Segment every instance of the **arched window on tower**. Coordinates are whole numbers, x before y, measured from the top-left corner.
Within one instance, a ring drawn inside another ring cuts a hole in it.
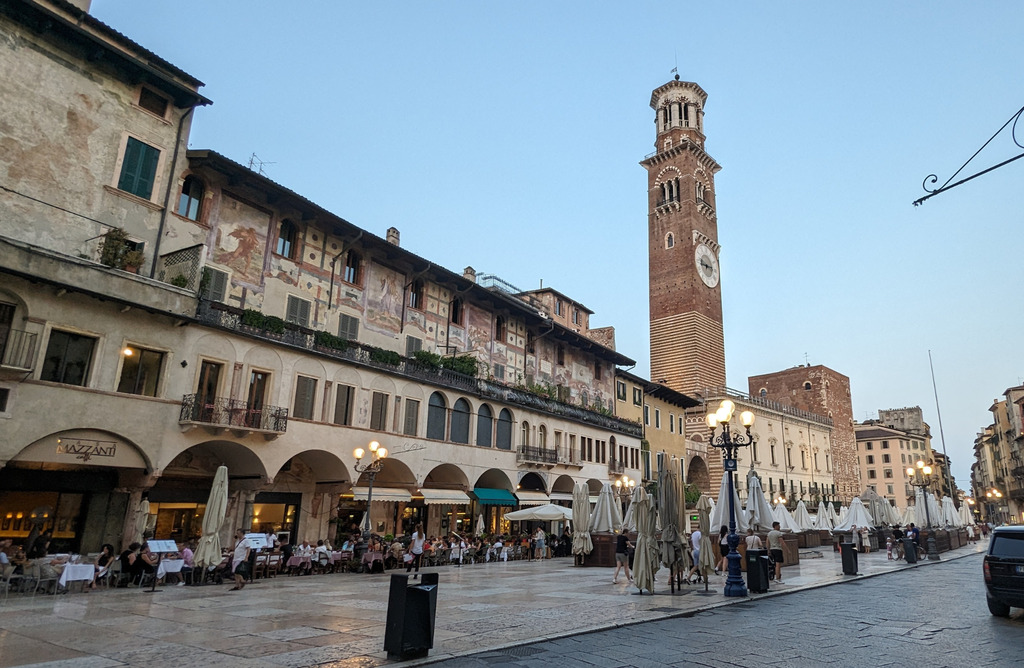
[[[665,245],[666,249],[672,249],[674,246],[674,236],[670,231],[666,236]]]
[[[682,117],[683,121],[683,127],[690,127],[690,122],[689,105],[684,103],[683,108],[683,113]]]
[[[697,202],[704,202],[705,186],[701,182],[697,181],[695,185],[695,194]]]

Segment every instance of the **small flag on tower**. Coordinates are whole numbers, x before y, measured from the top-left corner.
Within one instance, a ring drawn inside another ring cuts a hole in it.
[[[672,68],[671,73],[677,73],[678,69],[679,68],[676,67]]]

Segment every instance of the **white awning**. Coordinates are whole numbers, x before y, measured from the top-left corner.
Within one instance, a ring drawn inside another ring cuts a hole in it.
[[[372,492],[372,502],[410,502],[412,498],[411,494],[408,490],[401,488],[397,488],[379,487],[375,486]],[[359,487],[353,488],[354,500],[366,501],[369,488]]]
[[[469,504],[470,500],[468,496],[465,492],[458,490],[449,490],[421,488],[420,493],[423,496],[425,504],[429,505],[434,504]]]
[[[573,502],[573,496],[572,492],[553,492],[549,495],[552,501],[564,501]]]
[[[543,492],[534,491],[516,490],[515,495],[518,499],[521,506],[528,506],[545,505],[550,503],[550,499],[547,494]]]

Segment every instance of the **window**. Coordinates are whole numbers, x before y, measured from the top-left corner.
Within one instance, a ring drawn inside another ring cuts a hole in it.
[[[776,452],[776,445],[775,441],[770,441],[770,453],[772,467],[777,465]]]
[[[457,325],[463,325],[465,315],[463,301],[457,298],[452,300],[450,307],[450,323]]]
[[[158,149],[133,138],[129,137],[125,148],[118,185],[118,189],[148,200],[152,194],[160,153]]]
[[[818,456],[818,454],[816,451],[813,455],[813,459],[814,467],[815,471],[820,471]]]
[[[355,397],[355,388],[347,385],[339,384],[337,386],[334,416],[334,422],[335,424],[348,426],[352,424],[352,415]]]
[[[80,386],[84,386],[87,381],[95,342],[94,338],[57,330],[53,330],[50,335],[43,365],[40,376],[41,380]]]
[[[672,249],[674,246],[674,236],[671,232],[666,235],[666,239],[665,244],[666,249]]]
[[[181,192],[178,205],[177,214],[184,217],[195,221],[199,220],[201,203],[204,195],[204,190],[202,182],[195,177],[190,175],[184,181]]]
[[[890,463],[890,455],[888,454],[883,454],[882,459],[883,463]]]
[[[803,386],[804,390],[809,392],[812,388],[812,384],[809,382],[805,382]]]
[[[494,340],[501,343],[505,343],[507,339],[507,328],[505,318],[501,316],[496,316],[494,322]]]
[[[208,267],[204,267],[203,272],[203,277],[201,283],[202,293],[202,297],[208,300],[222,302],[226,299],[228,287],[228,273]]]
[[[370,422],[370,428],[379,431],[386,431],[388,408],[388,395],[380,392],[373,392],[372,398]]]
[[[355,285],[361,285],[362,278],[361,273],[362,264],[360,254],[355,251],[350,249],[346,254],[346,258],[343,276],[343,280],[348,283]]]
[[[470,415],[470,404],[464,399],[460,398],[455,403],[452,411],[450,440],[455,443],[469,444]]]
[[[642,405],[643,399],[643,393],[640,388],[634,387],[633,390],[633,403],[636,407]]]
[[[888,484],[887,487],[887,493],[891,496],[894,492],[894,487],[892,484]]]
[[[867,455],[866,457],[866,461],[869,465],[874,463],[874,459],[873,455]]]
[[[622,381],[616,381],[616,396],[617,400],[622,401],[626,401],[626,384]]]
[[[540,449],[546,449],[547,445],[547,428],[543,425],[538,426],[538,440],[537,444]]]
[[[651,425],[651,407],[644,403],[644,424],[650,427]]]
[[[141,87],[138,106],[162,118],[166,117],[166,114],[169,102],[167,98],[145,87]]]
[[[655,409],[655,428],[657,429],[661,429],[661,418],[660,409]]]
[[[802,450],[801,451],[801,465],[802,469],[806,470],[807,468],[806,456],[806,452]]]
[[[155,397],[157,393],[159,375],[163,364],[164,353],[151,350],[142,349],[129,345],[122,350],[122,368],[117,390],[119,392]]]
[[[670,433],[674,433],[675,431],[675,418],[674,414],[670,414],[670,418],[669,423]]]
[[[290,259],[294,259],[294,254],[296,249],[297,229],[291,221],[286,219],[280,225],[278,238],[275,252],[276,254]]]
[[[223,365],[218,363],[203,360],[201,364],[197,394],[196,404],[201,407],[204,415],[208,409],[212,411],[212,405],[216,399],[219,387],[219,380]]]
[[[416,337],[411,336],[407,336],[406,345],[406,357],[412,357],[414,353],[422,349],[422,340]]]
[[[594,377],[596,381],[602,380],[602,368],[600,362],[596,360],[594,367]]]
[[[495,363],[494,368],[493,374],[496,380],[504,380],[505,374],[505,365]]]
[[[521,424],[521,431],[520,446],[528,446],[530,441],[530,427],[528,422],[524,421]]]
[[[438,392],[433,392],[428,400],[427,431],[426,435],[428,439],[440,440],[445,440],[447,421],[447,404],[442,394]]]
[[[358,339],[359,325],[360,322],[358,317],[342,314],[339,316],[339,325],[338,336],[349,341],[354,341]]]
[[[882,449],[889,449],[889,442],[887,441],[882,441],[882,446],[881,444]]]
[[[581,321],[580,310],[574,307],[573,312],[572,323],[579,325]]]
[[[405,417],[403,433],[410,436],[416,436],[418,429],[418,414],[420,406],[420,401],[412,399],[406,399],[405,406]]]
[[[310,302],[306,300],[289,295],[287,299],[286,322],[293,323],[303,327],[309,327]]]
[[[830,456],[827,452],[825,456],[826,460],[826,471],[829,472],[831,471],[831,465]]]
[[[0,414],[7,413],[8,409],[8,405],[10,397],[10,388],[0,388]]]
[[[874,470],[868,470],[868,478],[871,479],[875,479],[877,478],[876,471]]]
[[[491,447],[492,443],[493,414],[488,405],[481,405],[478,411],[477,420],[476,445],[484,447]]]
[[[555,315],[563,315],[563,303],[560,299],[556,299],[555,304]]]
[[[297,418],[310,420],[313,419],[313,409],[316,393],[317,379],[303,376],[297,376],[296,383],[296,388],[294,401],[293,416]]]
[[[565,365],[565,350],[563,345],[558,344],[556,348],[556,361],[557,365]]]
[[[871,442],[867,442],[865,446],[865,449],[870,451],[871,450],[873,449],[873,443]]]
[[[408,289],[408,295],[407,306],[417,310],[424,310],[425,305],[424,298],[424,282],[420,279],[415,279],[410,285]]]
[[[511,450],[512,415],[507,409],[502,409],[499,415],[497,426],[496,439],[496,447],[505,450]]]
[[[762,388],[759,390],[759,394],[761,398],[766,398],[767,394],[767,390],[766,388]]]
[[[893,470],[890,468],[888,468],[883,471],[884,478],[890,479],[893,478]]]

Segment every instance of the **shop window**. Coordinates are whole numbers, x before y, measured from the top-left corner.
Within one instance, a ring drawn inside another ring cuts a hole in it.
[[[96,340],[95,338],[58,330],[52,330],[50,336],[40,376],[41,380],[80,386],[84,386],[87,382]]]
[[[491,447],[492,441],[493,414],[489,406],[485,404],[480,406],[477,416],[476,445],[484,447]]]
[[[372,398],[370,422],[370,429],[381,431],[387,431],[388,403],[388,394],[377,392],[373,392]]]
[[[496,434],[496,448],[504,450],[511,450],[512,420],[512,416],[508,409],[502,409],[498,418]]]
[[[420,407],[420,401],[412,399],[407,399],[405,403],[405,417],[403,434],[416,437],[418,429],[418,414]]]
[[[445,440],[447,421],[447,404],[442,394],[438,392],[433,392],[429,398],[428,403],[427,430],[426,437],[430,439],[439,440]]]
[[[355,387],[341,384],[337,385],[334,415],[334,424],[349,426],[352,424],[352,418],[355,396]]]
[[[313,419],[313,410],[316,392],[317,383],[317,379],[303,376],[297,376],[293,412],[293,416],[300,419],[305,419],[309,420]]]
[[[118,183],[118,189],[148,200],[152,194],[160,154],[160,150],[129,136],[127,141],[121,167],[121,171]]]
[[[451,419],[451,429],[450,440],[455,443],[469,444],[470,410],[470,404],[464,399],[460,398],[455,403],[453,407]]]
[[[129,345],[124,347],[122,351],[122,366],[117,391],[127,393],[155,397],[157,395],[159,375],[162,368],[164,353],[156,351],[144,349]]]
[[[297,229],[293,223],[286,219],[281,222],[275,252],[278,255],[290,259],[294,259],[297,237]]]

